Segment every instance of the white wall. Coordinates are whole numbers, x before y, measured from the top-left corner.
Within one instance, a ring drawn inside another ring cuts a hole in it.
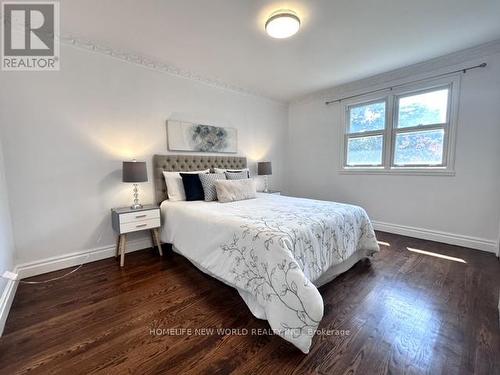
[[[4,161],[1,138],[0,141],[0,276],[5,270],[14,271],[14,253],[15,251],[12,231],[11,218],[8,197],[8,190],[5,176]],[[2,294],[7,284],[7,280],[0,278],[0,297]]]
[[[2,141],[0,137],[0,276],[5,270],[14,271],[15,251],[8,197],[8,191],[5,174]],[[17,283],[0,278],[0,335],[1,337],[17,285]]]
[[[167,154],[166,120],[170,118],[236,127],[239,133],[239,154],[248,157],[251,168],[260,160],[272,160],[275,173],[271,183],[277,188],[281,187],[284,162],[288,112],[286,105],[266,99],[214,87],[149,69],[100,54],[62,45],[61,72],[0,72],[1,133],[4,139],[4,153],[18,263],[23,263],[90,249],[113,245],[115,240],[110,221],[110,208],[131,204],[131,186],[121,183],[121,161],[136,158],[148,161],[149,177],[152,182],[151,158],[154,153]],[[153,186],[151,182],[141,185],[141,199],[144,203],[153,201]]]
[[[376,221],[425,230],[419,233],[445,232],[462,243],[493,251],[498,238],[500,210],[500,55],[496,49],[491,56],[483,56],[462,64],[433,71],[429,66],[442,64],[423,64],[415,67],[415,76],[409,75],[411,69],[406,68],[404,72],[407,77],[397,82],[409,81],[415,78],[447,71],[486,61],[489,65],[484,69],[472,71],[462,76],[456,151],[456,173],[455,177],[386,175],[348,175],[339,173],[340,160],[339,149],[341,140],[339,134],[341,105],[337,104],[325,105],[325,100],[340,97],[345,94],[367,91],[379,87],[385,87],[390,79],[399,76],[396,72],[319,93],[292,104],[289,110],[289,161],[287,189],[290,194],[357,204],[365,208],[372,219]],[[457,56],[446,61],[458,60]]]

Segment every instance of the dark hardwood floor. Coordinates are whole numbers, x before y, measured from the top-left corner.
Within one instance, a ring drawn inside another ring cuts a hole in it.
[[[170,252],[161,260],[152,249],[127,254],[125,267],[121,270],[114,258],[84,265],[79,271],[61,280],[47,284],[20,284],[0,344],[0,373],[125,374],[235,373],[258,374],[345,374],[404,374],[500,374],[500,332],[497,306],[500,282],[500,264],[494,255],[468,249],[379,232],[377,238],[386,243],[373,261],[362,261],[349,271],[320,289],[325,305],[325,314],[319,328],[332,334],[315,336],[310,354],[306,355],[279,337],[270,335],[203,334],[195,329],[212,328],[245,329],[268,329],[268,324],[253,317],[235,290],[200,272],[184,258]],[[409,251],[408,247],[462,259],[445,259]],[[39,280],[61,275],[64,270],[30,279]],[[155,328],[166,335],[151,334],[151,328]],[[193,329],[192,335],[183,333],[181,329]]]

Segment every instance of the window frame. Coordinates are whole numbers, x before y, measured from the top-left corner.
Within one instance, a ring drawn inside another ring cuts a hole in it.
[[[346,131],[344,133],[344,155],[345,165],[350,168],[381,168],[385,165],[386,151],[386,133],[388,125],[388,101],[386,97],[382,97],[375,99],[371,100],[353,104],[348,106],[346,114],[347,117],[345,126]],[[376,165],[368,164],[352,166],[347,166],[347,162],[348,144],[349,139],[358,138],[368,137],[373,136],[379,136],[382,135],[382,150],[381,165]],[[380,102],[385,102],[385,110],[384,129],[361,132],[351,133],[349,132],[350,122],[350,109],[358,107],[378,103],[382,103]]]
[[[443,78],[426,80],[418,83],[400,86],[396,89],[388,89],[386,93],[375,95],[364,95],[341,103],[340,150],[340,173],[353,174],[398,174],[421,175],[454,175],[456,131],[458,116],[458,104],[460,88],[460,75],[456,74]],[[367,165],[351,166],[347,164],[348,138],[360,137],[374,135],[380,135],[381,131],[373,131],[353,133],[349,133],[350,117],[350,109],[360,106],[379,102],[386,101],[386,119],[383,137],[382,165],[377,166]],[[436,129],[444,129],[443,152],[442,163],[438,165],[395,165],[395,143],[397,134]],[[398,107],[400,98],[436,91],[445,88],[449,90],[446,123],[423,125],[404,128],[397,128],[398,122]]]

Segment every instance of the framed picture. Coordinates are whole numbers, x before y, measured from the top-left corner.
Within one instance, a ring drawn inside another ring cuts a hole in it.
[[[216,153],[237,153],[237,129],[185,122],[177,121],[167,121],[167,130],[168,150],[174,151],[209,152]]]

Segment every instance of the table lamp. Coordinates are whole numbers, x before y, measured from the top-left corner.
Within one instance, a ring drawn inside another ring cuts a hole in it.
[[[122,181],[125,183],[133,183],[134,189],[133,188],[134,203],[131,207],[131,209],[140,209],[144,207],[139,203],[138,195],[138,183],[146,182],[148,181],[147,172],[146,162],[140,162],[133,160],[135,161],[123,161],[122,174]]]
[[[269,162],[258,162],[258,175],[263,175],[265,180],[265,185],[264,192],[268,193],[269,192],[268,183],[268,175],[272,175],[272,166],[271,162],[267,161]]]

